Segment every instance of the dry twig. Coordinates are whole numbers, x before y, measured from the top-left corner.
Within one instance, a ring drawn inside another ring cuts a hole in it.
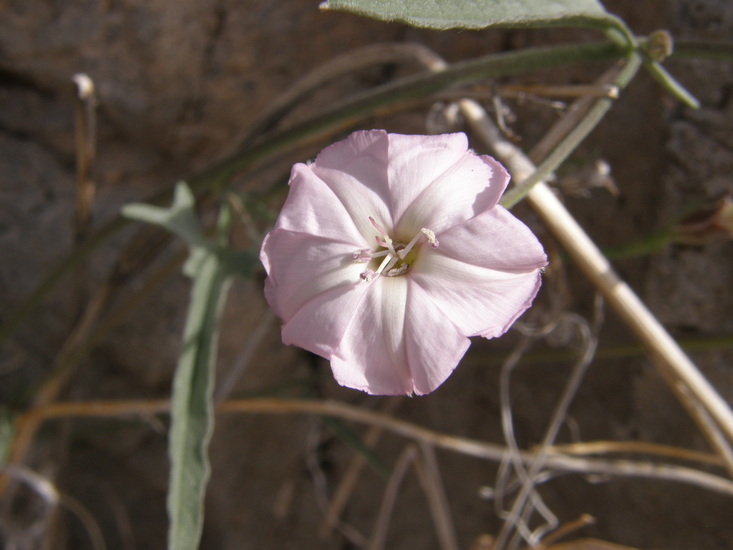
[[[441,433],[388,415],[330,400],[262,399],[227,400],[218,404],[217,412],[221,414],[257,413],[262,414],[312,414],[337,417],[359,423],[381,427],[395,434],[456,453],[501,463],[509,450],[501,445]],[[612,476],[641,478],[671,481],[693,485],[733,497],[733,481],[692,468],[675,465],[626,460],[604,460],[575,457],[549,451],[546,460],[546,469],[561,472],[569,472],[584,475],[598,474]],[[112,401],[54,403],[28,411],[23,417],[34,417],[38,420],[78,417],[146,417],[153,414],[168,414],[170,404],[168,400]],[[519,454],[525,463],[529,463],[536,455],[532,452],[523,451]]]

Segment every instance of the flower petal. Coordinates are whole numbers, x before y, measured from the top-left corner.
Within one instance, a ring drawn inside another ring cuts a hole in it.
[[[287,321],[306,303],[322,293],[334,288],[344,286],[357,286],[361,284],[360,275],[366,264],[353,262],[354,245],[333,241],[318,237],[276,228],[265,236],[260,257],[268,275],[265,298],[278,316]]]
[[[404,335],[408,280],[403,277],[388,278],[383,277],[376,280],[371,284],[345,333],[338,349],[331,359],[331,365],[334,376],[339,384],[372,394],[387,395],[411,394],[413,390],[413,380],[408,366]]]
[[[467,154],[468,142],[465,134],[461,133],[440,135],[409,135],[389,134],[389,163],[387,169],[390,194],[390,203],[393,219],[398,220],[416,197]]]
[[[432,392],[449,376],[470,345],[469,336],[493,337],[502,334],[531,303],[540,286],[540,270],[547,260],[538,241],[522,223],[496,204],[510,179],[505,170],[490,157],[479,157],[467,149],[467,140],[463,134],[440,136],[400,136],[377,130],[358,132],[324,150],[311,165],[297,164],[291,173],[290,192],[275,227],[264,239],[260,257],[268,274],[264,289],[268,301],[283,322],[283,340],[329,359],[338,383],[374,394],[422,394]],[[360,278],[366,268],[376,269],[380,256],[386,262],[403,261],[402,269],[366,282]],[[371,264],[359,263],[354,258],[369,259],[367,248],[372,248]],[[421,236],[422,227],[435,232],[438,244],[428,230]]]
[[[535,268],[524,271],[516,270],[512,272],[489,269],[460,261],[443,254],[438,249],[420,257],[409,276],[428,293],[438,308],[467,336],[480,336],[491,338],[502,335],[511,325],[531,304],[541,284],[540,270]]]
[[[432,392],[448,378],[465,354],[470,345],[470,341],[444,314],[435,303],[432,297],[423,288],[411,281],[407,305],[405,335],[408,362],[412,376],[415,395],[420,395]]]
[[[477,215],[495,206],[509,181],[509,176],[505,169],[491,157],[485,156],[480,157],[468,152],[420,193],[406,210],[403,216],[398,220],[397,229],[400,234],[414,234],[425,226],[438,234]]]
[[[342,385],[377,395],[424,394],[432,392],[450,375],[471,343],[433,302],[431,297],[406,277],[384,278],[375,281],[366,294],[343,337],[339,348],[330,360],[335,378]]]
[[[469,220],[451,228],[440,235],[440,252],[455,259],[486,268],[510,272],[521,272],[541,268],[547,265],[547,258],[541,245],[529,228],[505,209],[499,205]]]
[[[354,249],[366,246],[372,246],[373,242],[367,243],[352,221],[349,213],[340,199],[329,186],[314,173],[311,166],[300,163],[293,166],[289,183],[290,187],[287,198],[279,216],[275,229],[285,229],[290,231],[309,234],[330,239],[336,241],[354,243]]]
[[[330,360],[341,345],[344,333],[348,328],[353,318],[360,309],[360,304],[368,292],[370,285],[362,282],[355,285],[343,285],[317,295],[305,304],[283,325],[282,332],[283,343],[300,347]]]
[[[351,222],[369,243],[373,245],[376,232],[368,218],[373,218],[390,233],[394,222],[389,210],[389,192],[387,176],[388,152],[389,139],[387,133],[381,130],[353,132],[349,137],[328,147],[321,152],[310,167],[315,175],[328,185],[347,211]]]

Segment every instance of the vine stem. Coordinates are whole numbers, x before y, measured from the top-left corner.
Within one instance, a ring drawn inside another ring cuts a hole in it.
[[[461,112],[468,124],[485,144],[509,170],[516,182],[514,190],[505,194],[502,204],[508,207],[525,197],[549,230],[567,251],[597,289],[652,355],[658,368],[672,390],[725,463],[729,473],[733,478],[733,412],[730,407],[628,285],[616,274],[608,260],[572,216],[544,181],[594,128],[610,108],[614,100],[604,97],[591,104],[571,107],[569,115],[550,130],[544,142],[548,150],[547,156],[538,168],[518,147],[506,140],[480,104],[470,99],[458,100]],[[622,90],[632,80],[642,63],[641,54],[633,53],[626,60],[625,65],[610,71],[598,80],[603,85],[613,75],[612,83]],[[445,71],[449,65],[437,55],[429,68],[436,72]],[[591,98],[581,98],[576,104],[587,104]],[[558,142],[553,148],[549,141]],[[564,130],[554,131],[565,126]]]
[[[604,97],[594,101],[584,116],[580,116],[568,129],[567,133],[552,149],[543,161],[536,167],[530,164],[525,167],[522,163],[518,166],[524,169],[523,177],[519,178],[514,174],[515,185],[505,193],[500,203],[506,208],[510,208],[526,196],[538,182],[546,180],[554,171],[575,149],[596,126],[609,110],[615,101],[614,97]],[[634,77],[642,64],[639,55],[632,55],[620,69],[613,68],[608,72],[613,76],[611,84],[619,90],[624,89]],[[499,147],[504,154],[514,157],[516,153],[521,151],[499,135],[495,136],[505,144],[501,144],[495,139],[487,143],[489,129],[475,129],[490,148]],[[471,119],[478,120],[484,117],[483,110],[477,102],[467,103],[462,108],[470,123]],[[607,85],[607,75],[603,75],[600,80],[600,84]],[[544,140],[551,139],[554,132],[550,130]],[[585,103],[594,99],[588,97],[580,100]],[[512,148],[506,147],[511,144]]]
[[[388,108],[408,109],[424,102],[425,98],[450,88],[482,80],[563,65],[614,60],[623,57],[624,52],[610,42],[545,47],[491,55],[454,64],[440,71],[428,71],[406,77],[347,99],[293,125],[267,134],[205,170],[186,179],[194,194],[198,195],[229,182],[234,175],[257,166],[304,145],[313,144],[324,138],[352,128],[362,121],[383,113]],[[30,295],[23,299],[16,309],[5,316],[4,324],[0,326],[0,345],[13,335],[17,329],[36,309],[47,295],[71,273],[86,261],[87,257],[132,222],[118,214],[95,230],[45,275]],[[169,202],[172,195],[172,187],[145,199],[152,205],[161,205]]]
[[[396,418],[390,415],[343,403],[329,400],[317,400],[255,398],[251,399],[234,399],[221,402],[215,407],[218,414],[312,414],[335,417],[363,424],[380,427],[392,433],[446,450],[481,459],[500,462],[506,457],[507,448],[501,445],[442,433]],[[694,485],[733,497],[733,481],[713,474],[682,466],[626,460],[604,460],[569,456],[549,449],[545,463],[547,468],[556,471],[634,477],[673,481]],[[170,409],[170,400],[134,400],[130,401],[58,402],[28,410],[23,416],[39,420],[78,417],[139,417],[143,418],[158,414],[167,414]],[[519,451],[521,459],[528,464],[536,458],[535,451]]]
[[[729,442],[733,442],[733,411],[634,292],[615,272],[609,262],[544,181],[537,181],[527,194],[528,202],[551,232],[630,329],[645,346],[676,395],[680,397],[680,385],[688,390],[692,397],[702,404]],[[470,100],[462,100],[460,104],[463,115],[479,137],[507,167],[516,181],[523,182],[533,177],[537,169],[521,150],[503,138],[499,130],[480,105]],[[692,414],[709,440],[728,463],[728,469],[733,476],[733,466],[729,444],[710,432],[710,425],[699,422],[701,417]],[[689,405],[683,398],[683,403],[689,410]]]

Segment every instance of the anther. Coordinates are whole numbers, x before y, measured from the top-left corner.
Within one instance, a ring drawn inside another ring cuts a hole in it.
[[[365,263],[370,261],[372,257],[371,249],[366,248],[356,250],[352,254],[352,258],[357,262]]]
[[[407,258],[415,246],[419,243],[421,238],[425,238],[432,248],[437,248],[439,244],[434,232],[427,228],[422,228],[407,245],[393,241],[384,229],[378,224],[374,218],[368,217],[369,221],[378,233],[375,237],[375,241],[379,250],[365,248],[356,250],[352,254],[354,261],[364,263],[380,258],[383,258],[376,271],[370,268],[365,269],[360,275],[361,280],[369,283],[381,275],[392,277],[403,275],[409,271],[414,261],[414,257]]]
[[[400,258],[404,260],[412,249],[417,243],[422,235],[425,237],[432,248],[437,248],[439,244],[435,235],[433,231],[426,228],[422,228],[420,232],[402,249],[397,252],[397,254]]]
[[[409,270],[410,266],[409,264],[405,263],[403,263],[400,267],[396,268],[393,268],[386,272],[386,276],[393,277],[401,275],[405,273]]]
[[[434,233],[432,230],[425,228],[421,228],[421,232],[427,239],[432,248],[436,248],[440,245]]]

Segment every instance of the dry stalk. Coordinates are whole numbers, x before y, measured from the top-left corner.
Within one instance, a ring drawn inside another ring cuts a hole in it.
[[[420,442],[419,448],[413,444],[407,445],[398,459],[384,493],[382,502],[368,550],[384,550],[387,531],[398,494],[399,489],[410,466],[414,466],[429,506],[440,544],[441,550],[458,550],[458,544],[449,507],[442,483],[439,469],[433,447],[425,442]]]
[[[241,378],[251,361],[261,342],[275,324],[275,317],[271,310],[267,309],[261,316],[256,327],[250,332],[246,340],[242,349],[237,356],[232,366],[226,373],[222,381],[216,389],[214,399],[217,402],[224,400],[232,391],[237,383]]]
[[[543,501],[541,497],[534,487],[537,483],[537,471],[533,474],[527,469],[533,467],[526,463],[518,446],[514,432],[513,414],[510,406],[509,379],[512,371],[518,364],[525,352],[530,348],[533,338],[527,334],[523,334],[523,338],[504,364],[502,368],[500,382],[501,418],[503,431],[508,451],[497,473],[495,506],[498,517],[504,520],[504,527],[494,544],[495,548],[502,548],[509,534],[508,528],[514,529],[527,541],[533,537],[521,513],[527,499],[531,499],[532,503],[550,526],[555,526],[559,521]],[[504,510],[503,502],[504,496],[510,492],[512,469],[516,477],[516,482],[521,488],[509,512]],[[537,331],[541,334],[552,330],[556,323],[554,321]]]
[[[568,444],[554,445],[548,448],[549,452],[567,455],[588,455],[621,453],[644,454],[717,466],[724,466],[724,461],[720,456],[671,446],[640,441],[591,441]]]
[[[508,449],[501,445],[441,433],[388,415],[339,402],[326,400],[268,399],[263,398],[230,400],[218,403],[217,412],[221,414],[311,414],[336,417],[359,423],[381,427],[395,434],[453,452],[499,463],[506,457]],[[733,497],[733,481],[689,467],[628,460],[603,460],[570,456],[548,450],[545,463],[548,470],[586,475],[598,474],[612,476],[641,478],[671,481],[693,485]],[[150,415],[169,413],[169,400],[140,400],[136,401],[111,401],[54,403],[28,411],[24,416],[44,420],[75,417],[111,417],[115,418],[134,417],[146,418]],[[534,452],[520,451],[521,458],[527,465],[536,456]]]
[[[80,359],[88,350],[121,321],[126,318],[179,269],[186,257],[186,253],[177,255],[150,277],[145,286],[128,299],[116,310],[100,321],[100,317],[115,288],[111,281],[103,285],[87,305],[81,318],[67,339],[52,365],[51,372],[34,397],[34,408],[44,407],[53,404],[78,366]],[[14,433],[7,462],[15,466],[23,463],[40,425],[40,418],[33,414],[19,415],[14,424]],[[0,473],[0,495],[4,491],[6,479]]]
[[[77,179],[75,225],[75,243],[83,241],[87,234],[91,224],[92,207],[96,190],[95,184],[91,176],[96,154],[96,109],[97,103],[96,92],[94,83],[88,75],[81,73],[74,75],[73,80],[76,90],[75,115],[76,139],[76,167]]]
[[[543,539],[541,544],[537,546],[538,550],[550,549],[553,542],[589,525],[595,524],[595,518],[588,514],[583,514],[577,519],[562,525]]]
[[[583,342],[581,356],[574,365],[565,387],[552,414],[542,443],[526,471],[523,464],[514,465],[523,482],[506,521],[497,537],[495,545],[498,550],[506,546],[511,549],[518,547],[520,534],[531,546],[537,544],[544,534],[558,526],[558,520],[546,506],[534,489],[537,478],[544,468],[549,447],[555,440],[565,418],[569,407],[592,360],[598,343],[597,334],[600,328],[602,304],[598,301],[596,305],[595,321],[592,328],[583,318],[573,314],[563,314],[561,318],[571,322],[576,326]],[[512,419],[508,417],[509,401],[508,391],[509,387],[508,376],[521,355],[517,354],[514,363],[507,363],[502,371],[502,414],[505,428]],[[535,507],[545,518],[546,524],[530,533],[526,531],[532,513]],[[512,530],[517,527],[515,534],[511,536]],[[514,442],[513,432],[510,439]]]
[[[237,150],[258,138],[271,129],[294,108],[299,105],[329,82],[369,67],[393,63],[416,63],[426,66],[430,64],[436,55],[425,46],[417,43],[385,43],[367,46],[341,55],[319,66],[300,79],[284,93],[275,99],[264,113],[248,128],[244,137],[235,141]]]
[[[615,311],[647,348],[665,377],[682,383],[696,400],[702,404],[717,424],[717,428],[700,422],[698,416],[692,416],[717,450],[726,460],[730,455],[729,442],[733,441],[733,411],[631,289],[615,272],[608,261],[545,183],[540,181],[530,192],[527,198],[529,203],[542,219],[546,226],[560,242]],[[517,147],[505,140],[481,106],[469,99],[460,102],[463,115],[480,138],[509,169],[516,181],[522,182],[534,172],[535,166]],[[719,445],[721,438],[714,434],[720,430],[725,434],[727,450]],[[733,476],[733,463],[728,463],[728,468]]]
[[[424,442],[420,442],[421,460],[416,461],[415,465],[418,475],[429,505],[438,537],[443,550],[458,550],[458,544],[450,508],[442,480],[434,447]]]
[[[328,494],[328,481],[326,475],[321,466],[320,453],[320,445],[322,438],[322,424],[315,419],[310,419],[307,440],[307,450],[305,460],[315,491],[316,499],[322,512],[327,516],[330,505]],[[355,528],[348,523],[340,520],[333,521],[333,526],[353,545],[359,548],[364,548],[367,544],[367,539]]]
[[[59,492],[53,482],[41,475],[23,466],[9,465],[0,470],[6,476],[29,487],[43,502],[45,509],[40,518],[35,524],[34,528],[20,536],[28,546],[37,547],[35,540],[45,538],[47,528],[59,506],[63,507],[76,516],[85,529],[94,550],[106,550],[105,540],[101,529],[91,512],[78,501],[69,496]],[[8,541],[9,547],[15,547],[13,542]]]
[[[410,465],[418,458],[418,451],[416,445],[407,445],[400,455],[390,477],[382,497],[382,504],[379,510],[372,534],[372,539],[369,545],[369,550],[384,550],[384,543],[387,538],[387,530],[399,489]]]
[[[326,539],[340,520],[341,515],[352,494],[366,461],[364,454],[360,453],[355,453],[332,496],[329,508],[319,530],[319,537]],[[371,426],[364,437],[364,444],[370,449],[375,447],[384,431],[381,426]],[[388,399],[382,408],[381,413],[390,415],[394,413],[400,402],[398,399]]]
[[[368,550],[384,550],[387,531],[399,489],[410,465],[417,460],[419,455],[418,448],[413,444],[408,444],[400,455],[394,467],[383,496],[382,503],[376,520]]]
[[[633,291],[615,272],[609,262],[545,183],[540,181],[527,196],[528,202],[542,219],[546,226],[573,258],[589,279],[631,330],[645,346],[673,391],[690,413],[711,445],[722,457],[733,478],[733,415],[732,410]],[[522,183],[536,171],[535,165],[522,151],[504,138],[481,105],[470,99],[458,100],[461,113],[474,132],[508,169],[516,182]],[[596,98],[583,97],[572,104],[566,116],[552,127],[533,151],[534,158],[544,158],[562,138],[571,131]],[[445,70],[449,65],[435,53],[426,67],[437,72]],[[618,69],[612,68],[599,78],[595,85],[602,88],[611,82]],[[687,397],[689,396],[707,411],[706,415],[698,414],[698,406]],[[707,415],[715,422],[707,422]],[[687,390],[680,391],[679,384]]]

